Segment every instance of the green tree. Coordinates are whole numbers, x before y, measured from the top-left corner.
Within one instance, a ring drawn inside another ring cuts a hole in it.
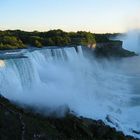
[[[20,48],[24,48],[25,46],[21,40],[16,38],[15,36],[2,36],[1,38],[0,36],[0,40],[1,44],[0,45],[1,49],[13,49]]]
[[[37,47],[42,47],[42,44],[37,40],[35,40],[34,45]]]
[[[33,46],[38,47],[42,47],[43,45],[42,44],[43,40],[44,39],[38,36],[31,36],[30,39],[30,45]]]

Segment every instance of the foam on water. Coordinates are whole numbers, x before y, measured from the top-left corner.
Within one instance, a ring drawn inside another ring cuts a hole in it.
[[[118,63],[117,60],[112,61],[102,60],[103,61],[97,60],[93,57],[87,57],[80,46],[76,49],[72,47],[68,48],[48,49],[37,50],[32,52],[26,52],[25,54],[28,58],[4,60],[2,64],[4,63],[3,67],[0,67],[0,93],[4,96],[12,100],[25,105],[29,105],[41,110],[46,113],[54,111],[60,107],[67,106],[79,116],[81,115],[85,117],[96,119],[102,119],[106,123],[112,126],[117,128],[119,130],[123,130],[126,134],[130,134],[136,137],[140,137],[139,135],[132,133],[132,129],[140,131],[140,113],[139,115],[140,106],[135,106],[131,105],[131,98],[136,97],[132,93],[132,86],[130,83],[132,76],[124,73],[123,68],[120,64],[121,60]],[[106,119],[107,115],[112,121],[113,119],[114,124],[108,122]]]

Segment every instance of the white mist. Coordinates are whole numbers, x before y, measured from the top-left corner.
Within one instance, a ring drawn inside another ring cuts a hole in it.
[[[60,115],[64,114],[63,113],[64,106],[69,107],[71,111],[74,111],[78,116],[82,115],[82,116],[91,118],[96,119],[101,119],[110,125],[117,128],[119,130],[123,130],[126,134],[130,134],[138,137],[137,135],[133,134],[131,130],[132,128],[136,130],[140,128],[139,123],[140,114],[138,113],[135,116],[134,112],[139,112],[140,106],[135,107],[130,105],[131,97],[136,96],[131,94],[132,88],[129,81],[132,77],[125,74],[120,64],[122,60],[114,60],[110,61],[102,59],[103,60],[97,60],[93,57],[89,57],[88,55],[84,56],[85,51],[84,53],[81,48],[82,47],[78,47],[78,52],[76,52],[75,48],[69,47],[71,48],[49,49],[44,49],[26,53],[28,58],[5,60],[5,66],[0,68],[0,91],[2,95],[12,100],[25,105],[31,106],[39,110],[43,110],[44,113],[47,114],[60,109],[61,107],[61,111]],[[108,123],[105,118],[109,114],[115,122],[117,120],[118,126],[113,125]]]
[[[128,50],[133,51],[137,53],[140,53],[140,30],[136,29],[138,30],[131,30],[127,32],[126,36],[120,38],[122,41],[123,39],[123,48],[127,49]]]

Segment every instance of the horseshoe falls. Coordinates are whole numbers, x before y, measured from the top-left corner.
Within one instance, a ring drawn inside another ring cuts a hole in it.
[[[39,49],[31,51],[26,50],[24,53],[25,58],[10,59],[0,60],[0,94],[5,97],[18,104],[25,106],[30,106],[44,113],[48,114],[54,111],[58,111],[58,115],[63,115],[65,111],[65,107],[67,107],[78,116],[82,116],[98,120],[99,119],[103,120],[107,124],[125,133],[136,137],[140,137],[140,136],[132,131],[140,132],[140,90],[139,86],[140,80],[140,57],[138,56],[131,58],[125,58],[109,60],[105,59],[98,59],[92,54],[87,51],[84,47],[78,46],[76,50],[74,47],[56,48],[49,48]]]

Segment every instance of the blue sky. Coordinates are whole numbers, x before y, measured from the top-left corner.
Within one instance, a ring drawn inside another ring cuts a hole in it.
[[[84,30],[94,32],[123,32],[130,28],[140,28],[140,0],[0,0],[0,29],[19,29],[32,31],[33,30],[39,30],[41,31],[60,28],[66,31],[71,31]]]

